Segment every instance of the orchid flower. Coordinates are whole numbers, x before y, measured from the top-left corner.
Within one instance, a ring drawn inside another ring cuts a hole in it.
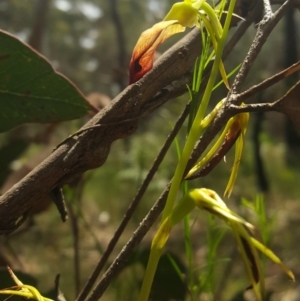
[[[29,299],[39,301],[52,301],[54,300],[45,297],[40,294],[40,293],[35,287],[28,285],[22,283],[13,272],[10,267],[7,266],[8,271],[13,281],[15,282],[16,286],[11,287],[6,289],[0,289],[0,295],[13,295],[20,296],[26,299]]]
[[[143,32],[137,42],[134,48],[129,68],[130,78],[129,84],[133,84],[141,78],[153,68],[153,60],[154,54],[159,45],[161,44],[172,35],[185,31],[185,27],[192,27],[196,26],[200,27],[200,19],[210,35],[214,49],[216,49],[218,41],[222,33],[222,28],[217,15],[212,7],[203,0],[184,0],[183,2],[179,2],[174,4],[169,12],[166,16],[163,21],[157,23],[151,28]],[[228,84],[225,69],[221,61],[219,68],[223,80],[228,88]]]
[[[162,223],[152,241],[152,257],[150,254],[147,270],[152,272],[157,263],[157,255],[161,254],[173,227],[178,223],[196,207],[203,210],[207,211],[212,214],[225,221],[232,231],[235,238],[249,278],[251,283],[250,288],[252,288],[258,300],[262,301],[264,294],[264,278],[259,258],[258,250],[283,269],[290,279],[294,281],[295,277],[289,268],[269,249],[256,239],[253,235],[255,229],[253,225],[248,222],[228,208],[225,203],[215,191],[205,188],[189,190],[186,194],[185,194],[174,208],[169,216]],[[155,274],[151,273],[146,273],[141,293],[147,295],[152,278]]]
[[[241,113],[231,118],[228,122],[225,128],[220,136],[215,143],[204,157],[191,169],[186,177],[187,180],[195,179],[196,178],[205,176],[212,171],[212,170],[221,160],[231,148],[235,143],[235,154],[234,163],[232,168],[231,173],[224,195],[230,196],[233,189],[234,183],[236,179],[241,159],[244,146],[245,135],[249,118],[249,113]],[[221,105],[220,101],[216,108]]]

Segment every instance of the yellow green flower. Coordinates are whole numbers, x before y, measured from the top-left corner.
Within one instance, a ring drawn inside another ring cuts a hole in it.
[[[226,203],[221,198],[215,191],[205,188],[189,190],[178,203],[167,218],[163,222],[157,232],[153,240],[152,248],[157,251],[162,252],[170,234],[172,228],[196,207],[207,211],[225,221],[232,231],[235,238],[251,284],[248,288],[252,288],[256,296],[257,300],[262,301],[264,297],[265,290],[264,285],[264,276],[262,272],[261,263],[259,257],[258,250],[283,269],[283,270],[293,282],[296,279],[291,271],[274,253],[255,238],[253,234],[255,229],[253,225],[249,223],[227,207]]]
[[[249,113],[241,113],[231,118],[228,122],[224,130],[213,146],[211,148],[207,154],[191,169],[186,177],[186,180],[189,180],[205,176],[212,171],[232,147],[235,143],[235,153],[234,162],[231,171],[231,173],[224,195],[230,196],[232,192],[237,175],[244,147],[244,143],[249,117]]]
[[[142,33],[135,46],[132,55],[129,67],[130,79],[128,84],[133,84],[141,78],[153,68],[153,60],[154,54],[159,45],[172,35],[184,31],[186,27],[200,26],[199,20],[201,19],[210,36],[214,49],[216,49],[219,38],[222,33],[222,28],[217,15],[210,5],[203,0],[191,1],[193,0],[185,0],[182,2],[178,2],[174,4],[169,12],[166,16],[163,21],[157,23],[152,27]],[[228,88],[229,86],[227,80],[225,69],[223,63],[220,63],[219,69],[224,82]]]

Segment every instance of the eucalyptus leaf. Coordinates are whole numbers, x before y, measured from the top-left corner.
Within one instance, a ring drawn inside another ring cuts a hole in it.
[[[76,119],[86,114],[91,107],[82,94],[67,78],[55,71],[47,59],[9,33],[0,30],[0,132],[6,131],[20,124],[32,122],[45,123]]]

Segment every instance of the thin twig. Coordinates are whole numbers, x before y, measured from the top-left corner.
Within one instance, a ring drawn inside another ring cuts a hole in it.
[[[55,187],[51,192],[49,195],[55,204],[61,216],[61,218],[63,222],[67,221],[68,217],[68,213],[66,204],[64,198],[63,192],[61,187]]]
[[[67,142],[72,139],[76,140],[79,135],[88,131],[91,131],[95,129],[108,127],[117,126],[135,121],[137,121],[146,116],[146,114],[143,115],[139,116],[139,117],[127,119],[121,121],[108,123],[104,124],[98,124],[86,127],[84,127],[80,129],[74,133],[70,135],[61,142],[55,147],[53,151],[57,150],[59,147],[63,145]]]
[[[233,102],[236,104],[240,104],[240,98],[237,102],[237,95],[240,91],[245,80],[253,64],[261,50],[267,39],[269,35],[277,24],[279,22],[286,12],[292,5],[293,0],[286,0],[283,4],[274,14],[269,12],[267,4],[266,5],[266,12],[263,19],[261,21],[258,26],[257,32],[248,52],[237,75],[232,86],[232,90],[229,95],[228,101]],[[264,2],[267,1],[269,0],[264,0]]]
[[[253,86],[247,90],[239,94],[239,98],[242,102],[243,101],[266,89],[277,83],[282,80],[296,72],[300,70],[300,61],[282,71],[267,79],[263,81],[258,84]]]
[[[245,112],[261,112],[272,111],[276,111],[276,109],[274,106],[275,102],[273,103],[263,103],[251,104],[247,104],[242,106],[230,105],[230,107],[228,108],[234,115]]]
[[[70,203],[68,207],[70,214],[71,225],[72,231],[73,241],[74,259],[73,257],[74,263],[74,274],[75,292],[76,296],[80,291],[80,264],[79,243],[79,232],[78,217],[76,213],[74,211],[73,204]]]
[[[117,61],[118,63],[117,70],[115,70],[115,80],[118,85],[120,90],[122,90],[126,87],[127,83],[127,77],[125,72],[127,65],[127,45],[126,36],[124,30],[124,25],[121,18],[119,10],[120,6],[117,0],[110,0],[110,14],[111,20],[115,30],[115,42],[117,46]]]
[[[99,299],[103,294],[109,285],[111,281],[122,269],[125,263],[132,253],[142,240],[156,220],[162,211],[164,207],[166,199],[170,187],[169,183],[163,192],[160,197],[152,207],[145,217],[126,244],[105,273],[100,280],[92,292],[85,300],[88,301],[95,301]]]
[[[55,278],[54,285],[55,283],[55,294],[56,296],[55,300],[60,301],[67,301],[64,295],[60,289],[60,274],[57,274]]]
[[[70,213],[71,226],[73,242],[74,258],[74,273],[75,293],[76,297],[80,292],[81,286],[80,276],[81,274],[80,255],[80,226],[79,222],[81,217],[82,217],[80,213],[81,211],[82,198],[86,182],[87,182],[87,177],[82,177],[70,185],[72,192],[71,196],[67,200],[68,209]]]
[[[263,0],[264,10],[264,15],[269,18],[272,17],[273,14],[270,1],[268,0]]]
[[[215,137],[233,114],[233,111],[229,111],[231,107],[234,111],[233,105],[239,106],[242,101],[239,92],[254,62],[261,50],[269,35],[276,25],[292,5],[292,0],[287,0],[272,16],[272,18],[264,17],[262,21],[259,24],[256,35],[245,58],[239,71],[234,80],[231,90],[228,95],[226,104],[214,120],[208,129],[204,133],[197,143],[191,156],[191,159],[186,167],[188,171],[203,153],[208,145]]]
[[[163,160],[174,139],[178,133],[181,127],[189,112],[189,106],[191,105],[187,104],[184,110],[176,122],[173,129],[167,138],[164,144],[159,153],[148,172],[146,178],[145,178],[132,202],[128,208],[122,220],[102,256],[95,269],[88,280],[79,296],[78,295],[77,301],[81,301],[85,300],[85,299],[95,283],[97,279],[119,239],[124,230],[131,218],[153,178],[159,166]]]

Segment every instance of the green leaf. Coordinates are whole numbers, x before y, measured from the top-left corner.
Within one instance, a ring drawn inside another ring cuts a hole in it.
[[[23,123],[33,122],[46,123],[74,119],[85,115],[91,107],[77,88],[65,77],[54,70],[52,66],[45,58],[13,36],[6,32],[0,30],[0,133]]]

